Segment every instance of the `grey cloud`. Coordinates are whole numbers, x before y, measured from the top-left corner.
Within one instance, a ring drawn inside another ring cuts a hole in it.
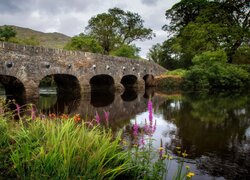
[[[23,0],[0,0],[0,10],[1,14],[16,13],[18,13],[24,10],[29,7],[26,5],[30,4],[30,0],[25,0],[27,1]]]
[[[158,0],[142,0],[142,3],[148,5],[156,5]]]

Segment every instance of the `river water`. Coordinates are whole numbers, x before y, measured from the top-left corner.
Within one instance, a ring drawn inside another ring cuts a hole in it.
[[[153,134],[153,146],[158,149],[162,138],[164,149],[174,157],[168,170],[168,180],[172,177],[176,171],[177,165],[177,158],[176,147],[180,147],[186,151],[188,155],[185,159],[185,165],[189,165],[191,169],[196,175],[193,179],[250,179],[250,94],[246,93],[242,94],[238,93],[217,94],[195,93],[180,93],[176,92],[166,93],[152,89],[148,89],[144,92],[137,92],[130,90],[120,93],[97,91],[76,96],[72,94],[57,94],[54,88],[50,89],[46,88],[40,90],[41,94],[36,104],[37,112],[45,114],[53,113],[62,114],[60,113],[74,114],[79,113],[85,120],[92,121],[97,113],[100,115],[102,123],[105,123],[104,111],[109,112],[109,126],[115,132],[123,129],[126,139],[132,142],[132,126],[136,121],[139,127],[143,127],[149,115],[147,104],[150,96],[153,103],[153,118],[156,123],[156,130]],[[16,98],[21,104],[26,102],[21,98]],[[0,94],[6,96],[3,89],[0,88]],[[12,98],[10,95],[6,97]]]

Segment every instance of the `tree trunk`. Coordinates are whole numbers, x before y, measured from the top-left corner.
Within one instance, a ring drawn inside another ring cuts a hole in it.
[[[228,59],[228,63],[232,63],[233,61],[233,57],[235,54],[237,50],[240,46],[242,43],[242,38],[240,38],[240,39],[236,41],[227,54]]]

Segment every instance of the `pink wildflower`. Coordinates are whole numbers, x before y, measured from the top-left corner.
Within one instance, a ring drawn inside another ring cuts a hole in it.
[[[154,125],[152,129],[152,132],[153,134],[156,130],[156,119]]]
[[[149,118],[150,125],[152,125],[153,115],[153,105],[151,100],[149,98],[148,104]]]
[[[144,135],[142,133],[142,136],[140,140],[140,144],[139,142],[140,146],[144,147],[145,143]]]
[[[18,104],[14,104],[16,105],[16,110],[19,117],[20,115],[20,108],[21,108]]]
[[[96,111],[95,119],[98,125],[99,123],[100,125],[100,117],[98,113]]]
[[[105,120],[108,124],[109,118],[109,112],[108,111],[104,111]]]
[[[35,110],[33,106],[31,106],[31,119],[34,120],[35,120],[36,116],[35,114]]]
[[[138,135],[138,129],[139,127],[136,121],[135,120],[135,124],[133,126],[133,134],[136,138]]]

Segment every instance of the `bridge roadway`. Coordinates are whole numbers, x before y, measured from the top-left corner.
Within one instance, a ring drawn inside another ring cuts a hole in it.
[[[116,57],[79,51],[68,51],[60,49],[53,49],[35,46],[21,45],[3,42],[0,42],[0,83],[5,86],[6,94],[11,93],[18,88],[22,89],[27,97],[39,97],[39,84],[44,77],[50,76],[54,78],[58,86],[62,89],[74,90],[79,88],[81,92],[86,92],[101,85],[106,85],[121,90],[127,87],[142,88],[146,86],[154,86],[154,77],[163,73],[167,70],[155,63],[145,60],[137,60],[120,57]]]

